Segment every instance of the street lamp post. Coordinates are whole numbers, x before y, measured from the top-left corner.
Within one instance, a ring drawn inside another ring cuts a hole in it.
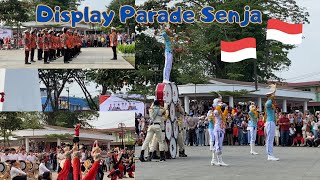
[[[118,126],[119,129],[120,127],[121,131],[121,138],[122,142],[121,140],[122,144],[122,149],[124,149],[124,140],[123,142],[124,136],[124,128],[126,127],[124,123],[119,123]]]
[[[66,91],[68,92],[68,111],[70,111],[70,99],[69,96],[70,98],[69,94],[69,90],[70,92],[69,87],[66,87]]]

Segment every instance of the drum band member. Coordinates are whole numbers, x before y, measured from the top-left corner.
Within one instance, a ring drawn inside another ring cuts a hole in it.
[[[38,56],[38,60],[42,60],[43,48],[43,44],[42,35],[39,31],[37,34],[37,40],[38,54],[37,58]]]
[[[32,64],[28,62],[30,52],[31,48],[31,38],[30,34],[28,30],[25,30],[24,33],[25,34],[23,38],[24,43],[25,59],[25,64]]]
[[[250,117],[249,125],[250,133],[250,145],[251,149],[250,154],[254,155],[258,155],[259,154],[254,151],[254,150],[256,138],[257,132],[257,123],[259,115],[254,104],[255,103],[252,103],[249,108],[249,113],[248,113]]]
[[[160,162],[166,161],[165,160],[165,156],[164,151],[165,149],[164,144],[164,140],[161,135],[162,131],[164,131],[164,121],[163,114],[169,113],[167,111],[168,107],[166,103],[163,108],[160,106],[160,102],[159,100],[155,100],[153,104],[151,106],[149,110],[150,118],[152,122],[151,123],[147,131],[147,135],[145,140],[142,146],[142,148],[140,156],[140,161],[143,162],[145,161],[144,157],[144,153],[147,147],[155,134],[156,136],[157,141],[158,139],[160,154]],[[155,150],[153,146],[150,148],[148,161],[151,161],[154,150]]]
[[[91,154],[94,159],[94,162],[88,173],[86,174],[82,180],[92,180],[96,179],[96,178],[98,174],[98,170],[99,172],[101,157],[102,159],[100,152],[101,154],[101,149],[99,148],[98,143],[99,142],[95,141]]]
[[[217,157],[215,151],[214,145],[215,145],[214,128],[214,119],[212,111],[214,110],[210,110],[207,114],[207,116],[209,123],[208,128],[210,139],[209,146],[210,144],[210,151],[212,151],[212,156],[211,165],[218,165]]]
[[[46,167],[45,162],[46,164],[46,157],[43,155],[42,155],[39,160],[40,160],[39,171],[39,173],[38,180],[51,180],[51,174],[50,170]]]
[[[77,151],[73,153],[72,165],[73,169],[73,174],[74,180],[81,180],[81,173],[80,169],[81,165],[80,163],[81,153],[78,151]]]
[[[11,149],[5,149],[4,153],[2,154],[1,155],[1,162],[8,162],[9,158],[8,157],[10,150]]]
[[[274,104],[275,104],[275,100],[274,99],[275,97],[276,87],[275,85],[271,85],[271,92],[267,93],[267,96],[268,100],[267,100],[265,105],[266,119],[266,126],[265,124],[266,130],[266,149],[268,157],[267,160],[276,161],[280,160],[278,159],[280,158],[276,158],[273,153],[273,146],[275,133],[276,125],[276,117],[275,112],[276,108]]]
[[[64,149],[65,154],[65,160],[62,166],[63,166],[60,172],[59,172],[57,180],[73,180],[73,172],[71,164],[71,155],[73,151],[73,150],[77,148],[77,147],[76,143],[73,147],[73,149],[71,145],[67,145]]]
[[[213,113],[214,127],[214,140],[215,138],[214,153],[216,154],[217,160],[218,161],[216,165],[221,166],[228,166],[228,164],[224,163],[222,159],[222,148],[225,131],[226,123],[226,119],[228,112],[228,107],[224,105],[223,101],[222,103],[222,98],[221,96],[218,98],[214,99],[213,105],[214,109]],[[223,113],[222,111],[222,107],[225,106],[225,109]]]
[[[36,40],[37,42],[36,38],[37,40],[36,35],[36,30],[31,30],[30,42],[31,44],[30,43],[31,50],[31,54],[30,58],[31,62],[37,62],[35,61],[34,60],[34,54],[36,47]]]
[[[50,47],[49,39],[49,35],[47,29],[43,29],[43,35],[42,40],[44,56],[44,64],[49,64],[48,59],[49,61],[49,55],[50,51],[49,53],[50,50],[49,45]]]
[[[116,28],[114,27],[111,28],[110,41],[110,46],[112,47],[113,53],[113,58],[110,60],[117,60],[117,54],[116,50],[117,44],[117,39]]]
[[[10,162],[11,166],[10,175],[12,179],[13,180],[27,180],[27,174],[19,168],[20,166],[20,165],[19,161],[13,160]]]
[[[183,133],[184,129],[183,117],[184,115],[184,110],[181,105],[180,102],[180,100],[176,106],[176,116],[178,121],[179,131],[177,142],[179,147],[179,157],[187,157],[186,153],[185,155],[184,139],[183,141],[184,137]]]

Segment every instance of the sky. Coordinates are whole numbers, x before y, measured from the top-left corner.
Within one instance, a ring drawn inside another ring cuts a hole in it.
[[[315,52],[319,51],[319,47],[318,43],[320,39],[320,33],[318,33],[320,28],[320,21],[316,18],[320,17],[320,6],[318,6],[318,0],[297,0],[298,4],[307,8],[307,10],[310,14],[309,20],[311,24],[305,24],[303,28],[303,34],[306,39],[303,39],[303,43],[293,50],[290,51],[289,56],[291,60],[291,65],[288,70],[280,72],[274,72],[281,78],[283,78],[290,82],[316,81],[316,80],[320,81],[320,63]],[[90,6],[90,9],[100,10],[98,11],[106,10],[105,6],[109,4],[112,0],[101,1],[103,0],[86,0],[82,2],[79,8],[80,10],[84,8],[84,6]],[[75,84],[70,85],[70,94],[73,94],[79,97],[84,97],[81,90],[79,86]],[[89,92],[93,93],[93,95],[98,95],[101,88],[96,89],[94,82],[88,86]],[[136,4],[141,4],[146,0],[136,0]],[[66,90],[61,94],[67,95]]]

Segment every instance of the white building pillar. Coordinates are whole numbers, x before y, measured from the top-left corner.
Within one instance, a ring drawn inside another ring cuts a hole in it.
[[[233,109],[234,105],[234,100],[233,96],[229,96],[229,107],[232,107]]]
[[[287,100],[285,99],[283,99],[282,106],[282,112],[287,112]]]
[[[184,105],[185,111],[188,115],[189,113],[190,108],[189,103],[189,98],[190,97],[186,96],[184,98]]]
[[[262,111],[262,98],[260,97],[258,97],[257,105],[258,107],[258,109],[261,113]]]
[[[110,150],[110,140],[109,142],[108,140],[107,145],[108,150]]]
[[[25,142],[26,152],[29,152],[30,149],[29,144],[29,138],[25,138]]]
[[[57,146],[61,146],[61,139],[59,138],[57,138]]]
[[[304,107],[303,105],[304,111],[308,110],[308,101],[304,101]]]

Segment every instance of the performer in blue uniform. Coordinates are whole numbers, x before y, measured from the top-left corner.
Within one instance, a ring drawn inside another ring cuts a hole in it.
[[[248,126],[250,130],[250,137],[249,142],[250,140],[250,145],[251,149],[250,154],[255,155],[259,154],[254,151],[254,150],[256,138],[257,132],[257,123],[259,114],[258,113],[254,104],[255,103],[252,103],[249,108],[249,113],[248,113],[250,117],[249,125]]]
[[[165,32],[162,33],[163,38],[164,36],[165,42],[165,64],[163,72],[163,82],[168,83],[170,82],[170,75],[172,67],[173,61],[173,47],[172,38],[170,37],[172,34],[169,28],[167,28],[166,27]]]
[[[268,157],[267,159],[273,161],[278,161],[279,159],[280,158],[276,158],[273,153],[273,146],[275,133],[276,123],[275,111],[274,100],[276,88],[275,90],[275,85],[274,84],[272,90],[270,93],[267,94],[268,99],[265,105],[266,113],[266,126],[265,124],[266,132],[266,149]]]

